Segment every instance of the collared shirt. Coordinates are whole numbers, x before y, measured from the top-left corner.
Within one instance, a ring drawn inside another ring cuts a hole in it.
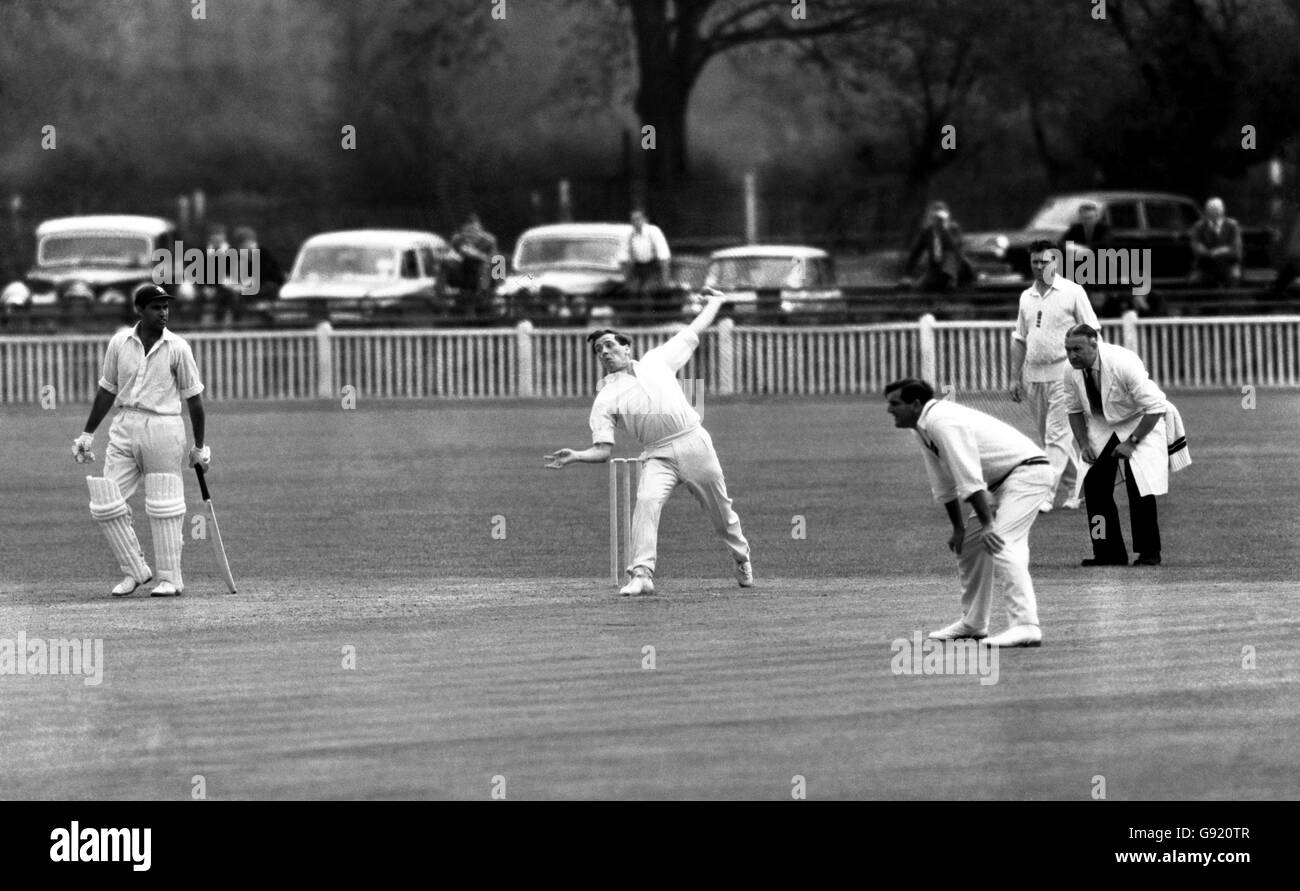
[[[134,327],[120,331],[110,340],[104,358],[99,386],[117,396],[116,404],[124,408],[133,408],[164,415],[180,415],[182,401],[202,392],[204,388],[190,347],[185,340],[166,328],[146,355],[138,324]]]
[[[1092,413],[1087,400],[1083,369],[1068,368],[1064,375],[1067,413],[1084,413],[1090,431],[1104,431],[1107,438],[1112,430],[1124,432],[1120,439],[1126,438],[1146,414],[1163,414],[1167,409],[1165,394],[1150,377],[1141,359],[1136,353],[1116,344],[1098,343],[1098,355],[1090,366],[1102,400],[1103,416],[1099,419]]]
[[[665,261],[671,258],[671,254],[666,239],[661,229],[653,224],[645,223],[639,233],[634,229],[629,239],[629,255],[633,263],[645,263],[655,261]]]
[[[1070,328],[1078,324],[1087,324],[1099,330],[1099,322],[1084,289],[1080,286],[1057,274],[1046,292],[1040,295],[1033,283],[1020,296],[1018,316],[1013,339],[1025,344],[1026,352],[1023,377],[1026,382],[1060,381],[1066,370],[1065,334]]]
[[[924,407],[915,431],[923,450],[928,475],[934,498],[939,504],[965,498],[1002,480],[1016,467],[1026,460],[1045,456],[1042,450],[1012,426],[985,413],[945,400],[931,400]]]
[[[633,361],[628,371],[611,373],[601,380],[589,419],[594,443],[615,443],[615,428],[625,429],[641,443],[648,446],[698,427],[701,419],[683,391],[675,373],[689,360],[700,341],[693,331],[685,328],[663,344],[648,351],[638,360]]]

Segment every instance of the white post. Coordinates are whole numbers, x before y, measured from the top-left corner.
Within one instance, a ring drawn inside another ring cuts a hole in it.
[[[515,374],[516,386],[516,396],[523,398],[531,398],[534,394],[533,324],[526,319],[519,322],[515,327],[516,345],[515,358],[516,364]]]
[[[758,218],[756,175],[751,171],[744,174],[744,224],[745,240],[747,244],[756,244],[758,240]]]
[[[1122,325],[1122,345],[1126,348],[1138,353],[1137,320],[1138,316],[1135,310],[1130,309],[1125,311],[1121,319]]]
[[[717,337],[718,389],[720,395],[732,395],[735,391],[735,324],[733,319],[726,317],[716,324]]]
[[[921,370],[921,378],[936,387],[937,361],[935,325],[937,320],[933,314],[927,313],[922,316],[919,321],[919,343]]]
[[[558,219],[562,222],[571,222],[573,218],[570,182],[568,179],[560,179],[558,185]]]
[[[323,399],[332,399],[334,395],[333,390],[333,352],[332,327],[328,321],[321,321],[316,328],[317,364],[317,397]]]

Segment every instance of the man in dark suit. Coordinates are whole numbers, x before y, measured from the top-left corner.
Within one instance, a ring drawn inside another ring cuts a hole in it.
[[[1060,246],[1063,255],[1067,255],[1069,244],[1094,250],[1107,244],[1110,238],[1110,227],[1100,216],[1100,209],[1096,202],[1090,200],[1082,202],[1078,209],[1078,220],[1069,227],[1062,238]]]
[[[1205,204],[1205,217],[1191,229],[1191,245],[1195,258],[1194,278],[1199,282],[1221,286],[1237,285],[1241,277],[1241,267],[1244,251],[1240,227],[1236,220],[1225,216],[1224,202],[1218,198],[1212,198]]]
[[[919,290],[945,292],[969,283],[973,278],[973,271],[962,250],[962,236],[960,226],[951,219],[948,207],[944,202],[936,201],[931,204],[927,216],[927,222],[916,238],[907,260],[906,267],[907,274],[911,275],[921,259],[925,258],[924,270],[916,286]]]

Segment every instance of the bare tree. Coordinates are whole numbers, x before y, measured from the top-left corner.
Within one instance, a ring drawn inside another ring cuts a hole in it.
[[[905,10],[908,0],[818,0],[806,4],[750,0],[564,0],[604,27],[592,30],[593,39],[613,26],[631,28],[635,73],[634,109],[643,127],[653,127],[655,149],[646,153],[646,175],[651,190],[670,186],[688,173],[688,138],[686,117],[693,89],[709,61],[738,48],[764,43],[814,39],[857,32]]]

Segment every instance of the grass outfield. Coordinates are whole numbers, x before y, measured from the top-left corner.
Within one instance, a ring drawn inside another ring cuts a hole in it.
[[[794,774],[806,777],[809,798],[1088,798],[1101,774],[1109,799],[1300,798],[1297,616],[1300,395],[1261,390],[1256,410],[1244,412],[1238,392],[1171,394],[1183,412],[1195,461],[1160,504],[1165,566],[1080,570],[1089,551],[1082,515],[1058,510],[1037,520],[1030,542],[1045,640],[1043,649],[1001,653],[996,685],[968,677],[894,675],[891,642],[956,619],[958,594],[943,509],[929,500],[919,452],[910,435],[894,429],[880,399],[707,401],[705,414],[753,550],[758,588],[737,589],[726,553],[683,488],[663,511],[657,597],[619,599],[608,581],[607,468],[542,469],[541,455],[559,445],[585,445],[588,401],[405,405],[362,401],[354,412],[323,405],[210,404],[208,417],[215,462],[210,482],[240,593],[224,594],[207,542],[187,542],[184,598],[107,598],[118,573],[88,512],[84,474],[68,452],[88,407],[0,408],[0,447],[10,471],[0,478],[0,638],[103,638],[105,671],[99,687],[76,678],[0,675],[0,753],[4,798],[189,798],[194,774],[204,776],[208,798],[487,798],[499,774],[510,798],[789,798]],[[1023,423],[1019,409],[997,396],[962,400]],[[135,496],[137,527],[152,555],[140,494]],[[356,646],[356,669],[342,669],[342,647]],[[187,481],[192,515],[202,508],[192,476]],[[643,647],[655,647],[655,670],[642,670]],[[1243,669],[1243,647],[1254,647],[1256,668]]]

